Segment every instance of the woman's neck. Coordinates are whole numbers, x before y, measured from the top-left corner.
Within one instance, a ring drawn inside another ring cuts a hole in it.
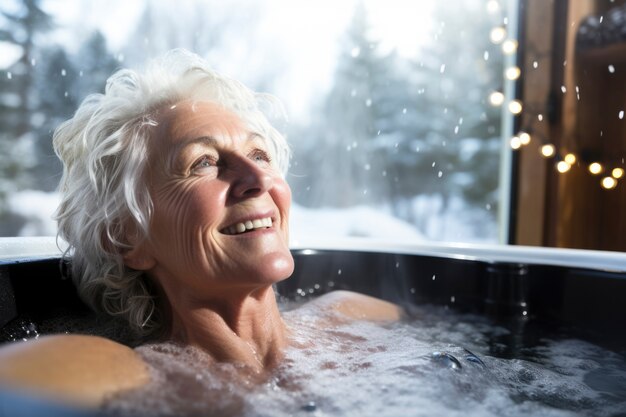
[[[271,368],[279,361],[286,344],[286,327],[280,315],[273,290],[270,286],[252,292],[231,294],[226,297],[223,293],[219,300],[207,299],[199,299],[190,294],[179,293],[176,297],[169,296],[172,314],[171,339],[183,343],[196,346],[207,352],[218,362],[234,362],[243,363],[258,372]]]

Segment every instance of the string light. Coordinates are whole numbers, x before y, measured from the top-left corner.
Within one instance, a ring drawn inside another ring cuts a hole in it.
[[[498,91],[497,91],[490,93],[489,100],[491,105],[495,106],[499,106],[503,104],[504,100],[504,94]]]
[[[602,187],[606,189],[612,189],[616,187],[617,185],[617,180],[616,180],[612,177],[604,177],[601,182]]]
[[[492,29],[490,33],[490,38],[491,42],[495,44],[499,44],[503,42],[506,37],[506,31],[503,27],[499,26]]]
[[[523,107],[521,102],[518,100],[513,100],[508,104],[508,108],[510,112],[516,115],[522,112]]]
[[[514,66],[506,69],[505,73],[505,77],[509,80],[516,80],[520,77],[521,73],[520,67]]]
[[[561,173],[564,173],[570,170],[571,166],[571,165],[564,161],[559,161],[556,166],[557,170]]]
[[[512,39],[508,39],[502,43],[502,50],[505,54],[510,55],[516,52],[518,46],[518,42]]]
[[[531,139],[531,137],[529,133],[525,132],[520,132],[519,137],[520,141],[522,145],[527,145],[530,143]]]
[[[589,165],[588,169],[591,174],[596,175],[600,174],[603,170],[603,168],[601,164],[597,162],[594,162]]]
[[[558,161],[554,166],[559,173],[567,173],[577,163],[579,158],[572,152],[562,155],[552,143],[540,136],[541,140],[545,143],[540,149],[541,155],[545,158],[551,158],[556,156]],[[511,55],[517,52],[519,45],[517,40],[508,38],[506,28],[507,21],[505,20],[503,25],[492,28],[489,35],[492,43],[501,45],[502,52],[507,55]],[[603,177],[601,181],[601,186],[606,189],[614,189],[618,184],[618,180],[626,175],[625,169],[619,167],[611,170],[611,175]],[[513,150],[518,150],[531,142],[531,135],[523,130],[516,135],[511,137],[509,144]],[[504,105],[506,98],[501,91],[494,91],[489,96],[489,103],[495,107]],[[511,81],[518,80],[521,76],[521,69],[517,66],[512,66],[505,69],[504,78]],[[507,103],[507,110],[514,115],[519,115],[524,109],[523,103],[519,100],[512,100]],[[606,170],[601,163],[596,161],[589,164],[588,169],[591,174],[598,175]],[[500,10],[500,3],[496,0],[488,0],[486,7],[489,14],[497,14]],[[545,118],[538,112],[537,117],[540,122]],[[583,154],[582,161],[587,161]]]
[[[550,144],[546,144],[541,147],[541,153],[544,157],[548,158],[554,156],[555,152],[555,148],[554,145]]]
[[[498,12],[500,8],[499,3],[495,0],[489,0],[487,3],[487,10],[490,14],[494,14]]]
[[[569,154],[565,155],[564,160],[566,162],[570,165],[572,165],[575,163],[576,163],[577,158],[576,157],[573,153],[567,153]]]

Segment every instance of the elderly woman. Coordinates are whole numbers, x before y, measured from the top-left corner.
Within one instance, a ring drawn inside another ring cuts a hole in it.
[[[65,167],[60,186],[61,202],[57,215],[60,237],[70,244],[71,274],[81,296],[94,310],[124,319],[141,340],[165,340],[202,349],[213,362],[243,363],[246,370],[259,373],[274,367],[291,344],[290,331],[279,312],[272,285],[289,277],[294,267],[288,244],[290,190],[284,178],[289,156],[286,141],[261,112],[278,108],[274,98],[250,91],[240,83],[217,74],[195,55],[175,50],[152,64],[144,74],[122,69],[108,80],[105,93],[92,95],[83,102],[72,119],[59,126],[54,135],[54,146]],[[151,377],[141,357],[129,347],[98,337],[60,334],[10,346],[0,352],[0,379],[84,404],[99,405],[106,396],[146,384]],[[337,292],[321,297],[306,308],[324,312],[324,320],[357,319],[397,319],[401,313],[397,306],[355,293]]]

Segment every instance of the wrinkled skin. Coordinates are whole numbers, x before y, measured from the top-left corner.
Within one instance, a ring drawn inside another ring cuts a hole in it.
[[[163,112],[154,142],[150,144],[149,182],[154,208],[150,240],[142,248],[140,258],[145,264],[140,269],[149,270],[165,287],[170,282],[176,282],[197,296],[208,297],[233,291],[249,290],[262,285],[272,284],[289,276],[293,269],[293,261],[288,248],[288,216],[290,201],[290,189],[273,164],[265,140],[247,129],[239,117],[216,104],[205,102],[184,102]],[[223,229],[239,221],[257,217],[273,217],[273,228],[237,235],[226,235]]]

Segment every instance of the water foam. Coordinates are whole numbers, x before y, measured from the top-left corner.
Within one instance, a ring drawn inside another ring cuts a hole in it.
[[[489,346],[494,335],[507,336],[510,330],[494,325],[479,317],[456,314],[437,308],[416,309],[415,318],[398,323],[382,325],[364,322],[342,323],[326,327],[320,326],[319,316],[308,310],[303,313],[296,309],[283,313],[291,332],[292,348],[287,350],[282,364],[269,375],[262,377],[248,373],[243,367],[231,364],[215,364],[200,350],[168,343],[143,346],[137,349],[150,365],[154,380],[147,387],[110,399],[105,410],[119,414],[165,416],[171,415],[316,416],[433,416],[513,416],[540,415],[544,416],[613,415],[626,409],[626,362],[624,357],[583,341],[571,339],[556,340],[545,339],[537,346],[526,348],[521,358],[506,359],[493,356]]]

